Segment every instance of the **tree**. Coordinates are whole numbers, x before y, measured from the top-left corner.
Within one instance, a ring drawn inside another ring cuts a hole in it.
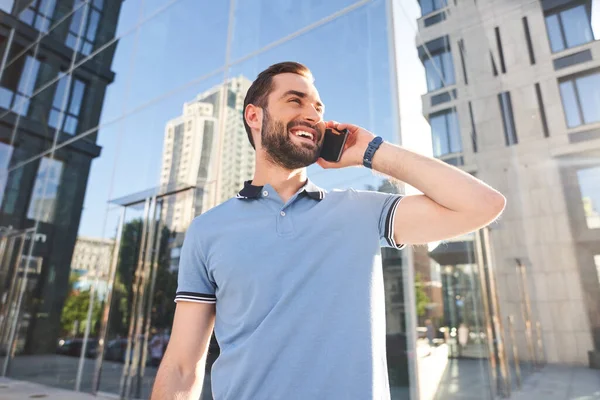
[[[64,305],[61,317],[61,327],[63,331],[63,334],[69,335],[73,333],[77,336],[84,332],[87,319],[87,315],[90,302],[90,290],[82,290],[84,291],[73,290],[67,298]],[[100,316],[101,308],[100,302],[95,301],[93,306],[91,322],[97,321]],[[93,335],[97,334],[95,323],[90,328],[90,334]],[[78,327],[74,326],[78,320]]]
[[[431,302],[428,296],[425,291],[424,284],[421,274],[417,273],[415,277],[415,291],[417,314],[420,317],[424,317],[426,313],[428,304]]]
[[[133,303],[135,276],[135,271],[138,266],[141,237],[143,224],[141,219],[135,219],[124,225],[119,252],[119,260],[117,268],[117,277],[113,291],[112,306],[109,325],[111,335],[127,336]],[[177,274],[170,271],[170,254],[171,232],[168,228],[163,227],[160,237],[155,285],[152,297],[151,326],[157,328],[168,328],[172,324],[175,308],[174,298],[177,286]],[[147,309],[144,305],[143,312]]]
[[[126,223],[123,227],[119,252],[119,259],[113,293],[109,324],[110,333],[113,335],[127,336],[129,323],[130,312],[133,301],[133,287],[135,270],[138,263],[142,229],[142,219],[138,218]]]
[[[168,228],[164,227],[162,232],[159,250],[159,256],[152,307],[151,326],[159,329],[170,328],[172,324],[176,305],[174,299],[177,288],[177,274],[170,271],[170,254],[171,232]]]

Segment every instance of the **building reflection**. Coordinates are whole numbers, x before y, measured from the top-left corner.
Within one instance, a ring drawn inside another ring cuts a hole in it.
[[[61,316],[70,287],[71,265],[91,163],[102,151],[96,143],[97,133],[88,135],[85,141],[75,141],[58,149],[51,154],[42,152],[51,148],[52,143],[61,143],[75,135],[98,126],[102,109],[102,102],[107,87],[114,79],[115,74],[110,70],[114,45],[83,68],[67,73],[71,61],[65,55],[86,55],[113,39],[116,27],[113,21],[119,18],[121,2],[96,0],[92,3],[41,0],[28,4],[16,2],[10,10],[0,10],[1,22],[0,39],[4,61],[0,89],[2,121],[0,129],[0,163],[6,172],[0,177],[2,207],[0,211],[0,225],[18,231],[36,227],[35,237],[26,237],[28,244],[15,265],[29,264],[22,267],[17,285],[26,284],[19,317],[18,327],[15,354],[39,354],[56,352],[58,338],[64,334]],[[65,16],[70,29],[51,29],[64,10],[77,10]],[[0,284],[6,290],[11,282],[5,279]],[[38,35],[48,33],[41,42],[37,41]]]
[[[308,2],[301,6],[258,0],[244,4],[182,1],[161,3],[111,0],[69,1],[40,0],[0,4],[0,369],[8,376],[81,391],[105,391],[124,398],[147,397],[170,335],[180,251],[190,221],[233,196],[254,172],[254,150],[249,146],[241,116],[244,96],[257,72],[274,62],[292,58],[305,63],[315,72],[316,84],[327,106],[327,118],[358,123],[396,143],[399,125],[404,146],[413,138],[427,145],[417,149],[489,182],[508,197],[507,211],[491,228],[439,243],[402,250],[382,249],[386,303],[388,364],[392,398],[459,398],[470,395],[485,398],[510,393],[547,362],[598,367],[600,343],[600,136],[598,48],[597,3],[589,1],[543,1],[531,3],[422,1]],[[308,175],[327,189],[348,186],[398,193],[401,186],[384,179],[345,170],[336,175],[310,170]],[[220,350],[213,336],[206,368],[205,395],[210,396],[210,369]],[[331,63],[351,54],[353,63]]]

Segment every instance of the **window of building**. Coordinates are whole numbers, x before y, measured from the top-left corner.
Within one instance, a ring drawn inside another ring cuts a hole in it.
[[[58,128],[69,134],[76,134],[79,119],[79,114],[86,88],[86,84],[82,81],[75,78],[70,79],[66,74],[57,83],[51,110],[49,115],[48,124],[54,128]],[[65,103],[65,91],[68,96]],[[66,107],[63,109],[63,104]]]
[[[6,143],[0,142],[0,206],[2,203],[5,191],[5,187],[7,182],[8,176],[8,169],[12,155],[13,151],[13,147]]]
[[[88,56],[93,50],[97,32],[100,21],[102,17],[102,12],[103,0],[95,0],[93,3],[80,0],[76,0],[74,7],[75,11],[72,16],[68,34],[66,40],[66,45],[73,49],[82,53]]]
[[[458,45],[461,62],[462,69],[464,81],[467,86],[468,84],[468,80],[466,64],[465,57],[466,52],[465,50],[464,41],[465,40],[461,39],[458,41]]]
[[[506,66],[503,50],[503,46],[499,27],[495,27],[495,32],[497,48],[500,60],[500,64],[502,73],[507,73]]]
[[[35,85],[40,68],[41,62],[35,58],[30,56],[25,56],[25,61],[21,66],[14,64],[15,68],[7,68],[4,74],[0,88],[0,106],[6,109],[10,109],[14,112],[23,116],[27,115],[29,108],[31,98],[35,89]]]
[[[237,94],[234,92],[230,90],[228,92],[228,96],[227,100],[228,104],[228,107],[233,108],[237,107],[236,106],[237,98]]]
[[[516,145],[518,141],[513,112],[512,106],[512,102],[510,92],[503,92],[498,95],[499,102],[501,113],[504,130],[505,138],[505,142],[507,146]]]
[[[462,152],[462,148],[459,125],[456,110],[448,110],[430,115],[429,121],[431,126],[433,151],[435,157],[439,157],[448,154]]]
[[[600,70],[594,73],[565,79],[560,82],[560,90],[568,128],[571,128],[590,123],[600,122]]]
[[[477,133],[474,116],[472,104],[470,101],[468,104],[469,108],[469,112],[471,127],[471,132],[472,148],[474,153],[478,153],[478,146]]]
[[[451,50],[447,48],[445,51],[439,52],[431,55],[431,57],[426,59],[424,63],[426,74],[428,91],[434,91],[450,85],[455,84],[455,73]]]
[[[582,199],[582,204],[588,229],[600,229],[600,166],[596,167],[583,169],[577,171],[577,177]]]
[[[420,0],[419,2],[421,7],[422,13],[423,16],[443,8],[447,6],[447,0]]]
[[[41,159],[38,170],[28,208],[27,217],[41,222],[52,223],[54,220],[55,211],[57,202],[58,192],[63,166],[63,162],[45,157]]]
[[[581,2],[570,2],[570,5],[565,8],[561,8],[547,13],[545,18],[548,35],[552,51],[557,52],[595,40],[591,25],[591,17],[585,3]]]
[[[542,124],[544,135],[544,137],[549,137],[549,131],[546,114],[540,84],[536,82],[535,87],[536,95]]]
[[[534,65],[536,63],[534,50],[533,46],[533,42],[531,36],[528,20],[527,16],[526,16],[522,18],[522,21],[524,30],[525,38],[527,45],[530,62],[531,65]]]
[[[19,19],[24,22],[34,27],[39,31],[43,32],[47,32],[51,25],[54,12],[56,5],[56,0],[33,0],[30,5],[19,14]]]

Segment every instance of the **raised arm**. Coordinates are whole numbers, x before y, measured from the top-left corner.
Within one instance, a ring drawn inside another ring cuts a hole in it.
[[[200,398],[203,384],[207,351],[214,324],[215,312],[215,304],[179,301],[176,307],[172,331],[167,349],[159,368],[152,391],[151,400],[196,400]]]
[[[421,155],[391,144],[384,143],[373,157],[373,169],[409,184],[424,194],[408,196],[401,200],[395,212],[394,225],[394,238],[396,243],[411,244],[425,244],[430,242],[452,238],[478,229],[494,221],[504,209],[505,199],[503,195],[475,177],[441,161]]]
[[[436,159],[430,158],[388,143],[383,143],[373,156],[372,165],[374,170],[402,181],[414,187],[424,194],[408,196],[401,200],[395,212],[394,223],[394,241],[400,244],[424,244],[435,241],[447,239],[477,230],[495,220],[504,209],[506,200],[503,195],[480,180],[456,168]],[[347,128],[350,132],[342,158],[339,163],[330,163],[320,159],[318,164],[325,168],[337,168],[362,165],[364,152],[375,135],[355,125],[328,122],[327,126],[334,126],[340,129]]]

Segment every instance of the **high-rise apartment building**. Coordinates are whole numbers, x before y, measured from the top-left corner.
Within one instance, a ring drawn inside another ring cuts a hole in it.
[[[247,78],[240,76],[200,94],[194,100],[184,104],[182,115],[168,122],[165,131],[160,185],[165,188],[186,187],[196,188],[180,192],[167,199],[163,208],[163,220],[169,229],[179,232],[185,231],[194,217],[236,195],[245,180],[250,179],[254,172],[254,151],[248,141],[241,116],[243,109],[244,97],[252,82]],[[219,140],[220,136],[222,140],[222,148]]]
[[[531,316],[518,320],[516,331],[522,338],[529,331],[535,335],[536,321],[540,323],[542,340],[548,362],[600,365],[600,277],[597,262],[600,251],[600,232],[597,215],[600,204],[600,56],[599,27],[591,23],[598,13],[598,2],[557,0],[460,2],[421,0],[422,16],[418,21],[417,47],[426,72],[428,92],[422,97],[424,114],[431,126],[434,155],[484,180],[504,193],[509,201],[505,213],[491,231],[491,245],[502,317],[526,315],[527,296],[531,301]],[[435,258],[441,265],[474,262],[470,260],[457,260],[448,247],[436,250]],[[520,354],[527,359],[526,341],[521,341]],[[527,280],[523,282],[518,272],[523,266]]]

